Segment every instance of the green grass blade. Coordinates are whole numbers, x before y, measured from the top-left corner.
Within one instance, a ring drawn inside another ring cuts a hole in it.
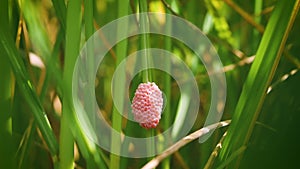
[[[149,18],[146,16],[148,15],[140,15],[139,18],[140,25],[140,29],[144,32],[149,32]],[[150,39],[149,34],[142,34],[140,37],[141,49],[149,49],[150,45]],[[143,0],[139,0],[139,12],[141,13],[148,12],[148,2]],[[142,74],[143,82],[151,82],[153,77],[150,70],[145,70],[143,76]],[[147,59],[143,60],[142,59],[142,63],[146,66],[144,67],[149,67],[151,63],[150,60],[149,52],[145,50],[144,55],[145,55]]]
[[[92,36],[94,32],[93,21],[93,0],[85,0],[84,2],[85,8],[84,13],[85,31],[85,37],[86,41]],[[93,58],[94,58],[93,40],[90,40],[90,45],[87,45],[87,53],[89,60],[88,67],[89,71],[87,72],[93,72],[94,68],[94,64],[95,62]],[[89,83],[89,92],[86,92],[84,95],[85,98],[89,98],[95,92],[94,90],[93,83]],[[92,103],[90,103],[90,106],[86,108],[88,112],[95,112],[96,110],[96,105]],[[92,81],[93,80],[92,73],[88,74],[87,75],[88,81]],[[96,119],[96,117],[93,118]]]
[[[164,115],[163,113],[162,119],[164,122],[164,129],[167,130],[171,124],[172,115],[171,112],[171,78],[167,73],[164,78],[164,93],[166,97],[165,104]],[[172,39],[169,37],[165,37],[165,50],[170,51],[172,50]],[[165,63],[166,71],[167,69],[170,73],[171,71],[171,61],[168,57],[164,57],[166,58],[163,58],[162,62]],[[167,157],[162,163],[162,168],[165,169],[170,169],[170,157]],[[166,23],[166,28],[168,32],[171,32],[172,30],[172,25],[171,21],[167,16]],[[173,0],[166,0],[167,3],[172,4],[173,2]],[[168,138],[163,138],[167,141],[165,142],[169,142]],[[168,11],[167,9],[167,13],[172,13]]]
[[[13,80],[11,74],[11,70],[8,59],[4,56],[0,57],[0,80],[1,78],[0,91],[1,95],[0,96],[0,110],[1,108],[0,117],[0,134],[2,138],[0,142],[0,156],[4,158],[0,158],[0,168],[11,168],[12,161],[13,153],[10,148],[6,146],[12,143],[12,125],[11,110],[12,96],[13,98],[12,92]]]
[[[243,146],[241,147],[235,151],[235,152],[231,154],[232,155],[228,157],[226,161],[219,166],[218,165],[217,169],[222,169],[226,167],[231,162],[246,150],[247,147],[245,146]]]
[[[10,61],[16,80],[18,86],[23,93],[22,93],[34,116],[40,129],[43,136],[47,144],[51,154],[53,156],[57,155],[58,149],[58,145],[51,127],[45,112],[33,86],[30,80],[29,75],[19,54],[10,35],[5,32],[1,28],[0,33],[0,50],[3,57],[8,57]]]
[[[0,143],[0,168],[13,168],[13,158],[14,154],[13,150],[15,149],[15,144],[10,144],[13,142],[12,131],[12,120],[11,113],[13,94],[12,89],[14,85],[14,83],[11,74],[11,66],[10,66],[8,58],[3,56],[0,56],[0,82],[1,80],[0,87],[0,123],[0,134],[1,138]],[[8,2],[9,1],[5,0],[0,2],[0,9],[1,13],[0,18],[0,25],[6,25],[8,26],[9,21],[8,20]],[[8,30],[8,27],[4,26],[2,26],[1,29],[6,30]],[[11,146],[6,146],[9,145]]]
[[[73,153],[74,143],[74,137],[71,131],[71,125],[74,124],[74,111],[72,101],[72,79],[74,66],[79,52],[80,39],[81,31],[81,0],[69,0],[67,7],[66,39],[65,58],[65,65],[63,74],[64,86],[63,95],[64,93],[63,102],[61,123],[60,142],[60,169],[74,169],[74,157]]]
[[[93,18],[93,0],[85,0],[84,2],[85,12],[84,10],[85,32],[86,40],[94,33]]]
[[[127,40],[123,40],[123,41],[119,43],[116,47],[116,54],[117,56],[116,65],[117,67],[126,56],[127,52],[127,44],[128,44]],[[122,126],[122,116],[114,106],[112,116],[112,126],[116,131],[121,132]],[[119,18],[128,14],[128,8],[129,0],[118,0],[118,16]],[[117,135],[112,135],[111,146],[112,144],[112,152],[120,152],[121,148],[121,138]],[[120,168],[120,157],[116,155],[111,153],[110,156],[110,168],[116,168],[116,169]],[[123,96],[125,96],[125,91],[123,86],[120,86],[116,87],[116,86],[113,88],[119,91],[113,91],[119,93],[120,98],[119,96],[117,99],[122,99],[118,101],[115,101],[121,104],[119,105],[123,105]],[[128,27],[126,27],[118,26],[117,31],[117,37],[119,37],[123,32],[128,30]],[[122,79],[119,79],[120,83],[125,81],[125,71],[124,69],[124,74],[122,75]]]
[[[150,47],[150,35],[146,33],[147,34],[141,34],[139,40],[141,45],[140,46],[141,50],[143,50],[144,50],[144,53],[143,55],[147,58],[142,60],[142,65],[143,63],[145,67],[151,67],[152,65],[152,61],[151,56],[149,51],[143,49],[149,49]],[[150,23],[149,19],[147,15],[139,15],[139,20],[140,28],[142,32],[149,32],[150,24]],[[146,69],[142,75],[143,82],[152,82],[154,78],[153,71],[152,73],[151,69]],[[144,13],[148,12],[148,2],[143,0],[139,0],[139,11],[140,13]],[[149,140],[146,147],[148,155],[149,154],[153,154],[155,150],[155,146],[153,140]],[[154,129],[150,129],[150,132],[146,133],[148,134],[148,137],[152,137],[154,135],[155,131]]]
[[[298,11],[300,0],[291,0],[289,1],[278,1],[267,26],[266,30],[258,49],[257,54],[244,85],[243,89],[233,116],[232,123],[228,130],[228,134],[224,141],[223,146],[218,161],[219,161],[218,165],[222,164],[232,155],[243,146],[247,146],[250,137],[255,124],[255,122],[259,114],[265,98],[267,88],[274,74],[284,48],[287,37]],[[239,164],[239,160],[235,161],[230,164],[234,164],[228,168],[233,168],[234,166]],[[241,159],[243,153],[240,153],[239,159]]]
[[[87,168],[96,168],[96,167],[105,169],[106,168],[107,168],[104,161],[101,150],[98,151],[97,148],[96,144],[92,142],[84,135],[82,130],[78,131],[79,137],[76,137],[76,141],[78,142],[81,152],[88,151],[82,154],[85,158],[87,162]],[[93,15],[93,5],[94,1],[92,0],[85,0],[84,3],[84,7],[85,37],[86,41],[92,36],[94,32]],[[89,60],[88,67],[89,71],[87,72],[92,72],[94,69],[94,61],[93,57],[94,57],[93,41],[91,40],[87,46],[87,53]],[[93,92],[95,92],[92,83],[87,84],[91,86],[87,87],[90,89],[89,92],[85,93],[84,96],[86,98],[91,96]],[[90,112],[95,112],[96,110],[96,105],[92,103],[91,102],[88,108],[87,106],[87,111]],[[92,81],[93,79],[92,74],[87,74],[89,80],[87,81]],[[95,120],[96,118],[96,114],[94,118]]]
[[[0,56],[0,97],[0,133],[1,137],[0,144],[0,168],[13,168],[13,157],[14,153],[13,151],[15,147],[15,144],[12,144],[13,140],[12,133],[12,119],[11,115],[12,111],[11,112],[13,92],[12,91],[14,84],[11,72],[11,67],[9,63],[9,61],[7,57]],[[5,0],[0,2],[0,10],[2,13],[0,16],[0,25],[8,25],[9,21],[8,20],[8,1]],[[1,27],[1,29],[5,29],[8,27]]]
[[[65,1],[61,0],[52,0],[52,3],[56,12],[56,14],[58,18],[63,29],[64,31],[66,28],[65,24],[66,22],[66,8]]]

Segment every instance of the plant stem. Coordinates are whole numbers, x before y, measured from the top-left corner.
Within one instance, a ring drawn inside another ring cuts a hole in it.
[[[141,49],[145,51],[143,55],[144,55],[146,59],[144,60],[142,60],[142,62],[147,69],[145,71],[144,69],[143,80],[144,84],[146,82],[153,81],[152,71],[147,68],[151,67],[151,57],[149,52],[150,44],[150,38],[148,33],[150,28],[149,21],[149,19],[147,15],[148,9],[147,1],[145,0],[139,0],[139,7],[141,15],[139,15],[140,19],[140,27],[142,32],[144,32],[141,36],[140,41],[141,39]],[[155,144],[153,140],[151,138],[148,143],[147,141],[147,152],[149,155],[150,157],[155,151]],[[148,137],[153,137],[155,134],[155,130],[153,129],[151,129],[149,135],[148,133]]]
[[[0,56],[0,77],[1,81],[0,86],[0,110],[1,108],[0,117],[0,133],[1,137],[0,146],[0,153],[1,155],[5,154],[0,160],[0,168],[15,168],[16,166],[14,165],[13,158],[14,154],[13,150],[15,149],[15,144],[13,144],[12,129],[12,119],[11,115],[12,111],[11,111],[13,94],[12,89],[14,88],[14,84],[11,72],[11,66],[7,57]],[[9,30],[8,29],[8,27],[3,26],[5,25],[9,26],[8,15],[8,1],[5,0],[0,2],[0,10],[2,13],[0,16],[0,25],[3,25],[1,29]]]
[[[56,0],[52,0],[52,3],[56,12],[56,14],[59,20],[63,30],[65,31],[66,29],[66,25],[65,27],[66,21],[66,7],[64,2],[66,1]]]
[[[164,129],[166,130],[170,127],[171,121],[171,109],[170,105],[171,97],[171,79],[170,75],[166,74],[165,73],[164,80],[164,90],[165,98],[164,102],[165,106],[164,113],[162,117],[163,119]],[[172,39],[169,37],[165,37],[165,50],[170,51],[172,50]],[[171,72],[171,61],[169,57],[164,57],[163,60],[164,65],[165,63],[165,67],[166,71]],[[166,16],[166,26],[167,32],[171,33],[172,29],[172,23],[168,16],[167,18]],[[169,169],[170,167],[170,156],[163,161],[162,166],[163,169]],[[170,4],[174,1],[172,0],[167,0],[165,1]],[[165,142],[170,142],[169,138],[164,138]],[[167,9],[167,13],[171,13],[168,11]]]
[[[87,100],[92,96],[95,91],[94,89],[94,85],[93,81],[94,77],[92,77],[94,69],[95,69],[94,48],[94,37],[92,36],[94,32],[93,17],[93,0],[84,0],[84,10],[85,32],[85,38],[87,42],[89,40],[87,47],[86,45],[87,51],[88,62],[87,65],[87,73],[88,83],[87,83],[89,91],[85,93],[84,94],[85,100]],[[85,154],[87,163],[87,168],[90,169],[97,168],[96,166],[100,167],[101,168],[105,168],[104,163],[100,157],[97,151],[97,149],[94,143],[89,140],[85,138],[85,137],[81,130],[81,132],[82,136],[77,137],[86,144],[84,146],[82,149],[87,149],[88,153]],[[88,112],[96,112],[96,107],[97,105],[92,102],[87,106],[86,107],[86,111]],[[94,126],[96,125],[97,114],[95,113],[94,113],[91,121],[91,125]]]
[[[221,127],[224,127],[230,124],[231,121],[229,120],[225,121],[222,121],[208,126],[200,129],[183,138],[168,148],[163,152],[150,161],[145,165],[141,168],[144,169],[150,169],[154,168],[164,159],[170,155],[174,153],[184,146],[192,141],[201,137],[208,133],[210,132],[208,131],[214,130]]]
[[[141,15],[140,16],[140,24],[142,32],[149,32],[149,18],[148,18],[146,13],[148,10],[147,1],[145,0],[139,0],[139,8],[141,13],[145,13]],[[143,63],[146,68],[150,67],[150,55],[148,51],[147,49],[149,49],[150,45],[150,43],[149,34],[145,33],[143,34],[142,34],[140,39],[141,41],[141,48],[145,50],[146,49],[147,51],[144,52],[144,54],[146,58],[145,60],[142,60]],[[150,70],[148,69],[147,68],[144,72],[143,77],[143,82],[147,82],[152,81],[152,75]]]
[[[64,93],[63,102],[61,122],[60,143],[60,169],[74,169],[74,137],[71,131],[71,127],[74,116],[74,110],[72,104],[72,82],[73,70],[75,63],[77,57],[79,52],[80,36],[81,14],[81,0],[69,0],[67,6],[67,13],[66,34],[66,38],[65,61],[65,65],[63,75],[64,82],[64,86],[63,95]]]
[[[116,48],[116,56],[117,54],[116,66],[118,66],[126,56],[127,50],[127,40],[124,40],[118,44]],[[112,118],[112,125],[113,129],[120,133],[121,133],[122,127],[122,116],[118,111],[115,106],[113,109]],[[111,152],[116,152],[116,153],[120,152],[121,148],[121,140],[120,135],[121,134],[117,135],[112,134],[111,145]],[[129,0],[118,0],[118,18],[119,18],[128,14],[128,6]],[[120,86],[120,84],[113,84],[119,86],[114,86],[115,91],[113,91],[118,93],[120,97],[118,97],[120,105],[123,105],[125,93],[125,86]],[[110,155],[110,168],[119,169],[120,167],[120,158],[119,156],[112,153]],[[128,30],[128,25],[124,26],[125,25],[118,25],[117,32],[117,37],[119,37],[123,34]],[[122,85],[126,79],[125,70],[124,69],[121,79],[117,79],[121,82]],[[123,110],[123,106],[121,106],[121,110]]]
[[[94,90],[94,83],[92,82],[94,78],[95,77],[92,77],[95,65],[94,54],[94,45],[93,41],[94,41],[93,37],[91,37],[94,32],[93,21],[93,0],[85,0],[84,2],[85,8],[84,12],[85,30],[85,37],[86,41],[90,38],[91,38],[87,46],[86,45],[87,51],[88,62],[87,64],[88,74],[87,72],[88,83],[89,87],[88,85],[89,92],[84,93],[84,97],[86,98],[86,100],[92,96],[95,91]],[[89,106],[87,106],[87,112],[96,112],[96,104],[95,106],[94,102],[91,102]],[[95,125],[96,113],[95,114],[92,123],[93,127]]]

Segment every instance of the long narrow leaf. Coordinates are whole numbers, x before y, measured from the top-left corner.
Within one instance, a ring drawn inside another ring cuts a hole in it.
[[[250,70],[249,74],[245,83],[234,114],[231,125],[228,130],[228,134],[224,141],[223,147],[220,153],[219,160],[219,164],[225,162],[232,155],[243,146],[247,146],[248,141],[250,137],[255,124],[255,122],[259,114],[265,98],[267,88],[271,81],[281,56],[289,31],[291,28],[299,7],[299,0],[290,0],[288,1],[278,1],[267,26],[265,33],[259,46],[255,60]],[[240,162],[235,160],[232,164],[234,165]],[[239,157],[241,159],[242,152]]]
[[[64,96],[63,101],[61,124],[60,141],[60,160],[61,158],[60,165],[60,169],[70,169],[74,168],[74,136],[71,129],[71,126],[74,125],[74,111],[72,103],[72,79],[74,66],[79,52],[80,41],[81,29],[81,0],[69,0],[67,7],[66,32],[66,38],[65,59],[65,63],[63,75],[64,84],[63,91]]]
[[[13,151],[15,147],[15,144],[11,144],[13,140],[12,133],[12,129],[11,106],[13,94],[12,91],[14,84],[13,77],[12,79],[11,72],[11,67],[9,63],[9,61],[7,57],[0,56],[0,77],[1,81],[0,86],[0,132],[1,137],[0,146],[0,168],[12,168],[13,166]],[[8,17],[8,1],[1,1],[0,4],[0,10],[2,13],[0,17],[0,25],[7,25],[9,24]],[[0,28],[3,29],[4,27]],[[11,146],[6,146],[9,145]]]
[[[0,30],[0,50],[3,57],[8,57],[10,61],[16,80],[18,86],[23,93],[22,93],[26,101],[31,109],[43,136],[49,148],[50,152],[53,156],[57,155],[58,149],[58,145],[52,129],[49,122],[45,112],[42,106],[34,88],[30,80],[28,73],[20,56],[17,50],[11,37],[6,33]]]
[[[117,59],[117,65],[121,63],[121,61],[126,57],[128,41],[126,40],[123,41],[117,45],[116,49]],[[121,132],[122,124],[122,117],[116,108],[114,106],[112,117],[112,126],[116,131]],[[124,16],[128,14],[128,10],[127,6],[129,2],[128,0],[118,0],[118,17],[120,17]],[[117,136],[113,135],[112,134],[111,146],[112,144],[111,150],[119,152],[121,149],[120,144],[121,146],[121,138]],[[116,155],[111,153],[110,156],[110,168],[120,168],[120,157]],[[113,86],[116,90],[115,92],[120,94],[118,95],[123,96],[125,93],[124,87],[117,86],[119,87]],[[120,36],[121,32],[125,31],[129,28],[127,27],[118,26],[117,31],[117,36]],[[125,71],[124,73],[119,80],[121,82],[125,81]],[[121,106],[122,104],[123,106],[123,101],[121,96],[116,99],[122,99],[116,102],[119,102]]]

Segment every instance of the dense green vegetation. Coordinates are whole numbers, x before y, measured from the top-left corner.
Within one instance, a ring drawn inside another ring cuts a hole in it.
[[[101,148],[87,137],[77,120],[72,98],[72,82],[74,66],[79,53],[87,40],[99,29],[108,23],[126,15],[141,12],[158,12],[172,14],[182,18],[197,26],[211,41],[222,61],[227,83],[227,93],[225,110],[221,120],[232,120],[228,126],[217,129],[207,141],[201,144],[195,139],[160,161],[157,168],[167,169],[172,168],[206,168],[239,168],[243,169],[258,168],[297,168],[300,148],[300,138],[297,124],[300,117],[300,91],[299,87],[300,51],[300,22],[298,12],[300,0],[146,0],[18,0],[0,0],[0,168],[36,168],[40,169],[53,168],[69,169],[74,168],[112,168],[140,168],[155,157],[141,158],[131,158],[119,156]],[[121,96],[128,94],[131,100],[139,83],[149,80],[155,81],[162,90],[167,101],[159,126],[155,129],[145,130],[136,123],[123,118],[114,106],[111,94],[111,81],[116,68],[124,58],[141,49],[150,48],[161,48],[177,55],[190,69],[195,76],[200,94],[200,105],[197,118],[190,133],[199,130],[204,124],[211,102],[211,86],[208,74],[200,59],[184,43],[169,37],[152,34],[142,34],[125,39],[114,46],[106,43],[105,48],[111,48],[99,66],[94,89],[98,105],[107,122],[117,131],[132,137],[147,137],[160,134],[171,126],[179,115],[175,113],[183,109],[182,101],[189,106],[190,99],[183,100],[177,83],[172,77],[163,71],[152,69],[142,72],[131,81],[129,91],[119,90],[121,103],[124,103]],[[112,139],[100,138],[106,141],[111,141],[113,151],[119,151],[122,144],[130,147],[130,143],[124,143],[120,138],[112,136]],[[141,29],[147,29],[147,18],[141,18]],[[119,35],[129,27],[118,27],[115,33]],[[159,20],[165,23],[172,32],[171,22]],[[170,70],[169,60],[162,60]],[[97,32],[104,41],[107,35]],[[153,147],[147,145],[147,151],[153,151]],[[90,111],[94,111],[95,105],[90,105]],[[85,93],[83,97],[90,97],[89,93]],[[169,138],[160,138],[165,141]],[[125,107],[123,112],[128,112]]]

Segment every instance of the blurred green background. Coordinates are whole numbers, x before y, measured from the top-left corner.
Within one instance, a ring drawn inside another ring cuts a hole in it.
[[[76,121],[72,104],[72,71],[79,51],[89,37],[104,25],[122,16],[139,12],[156,12],[169,13],[184,18],[198,27],[211,41],[223,62],[227,85],[227,100],[222,120],[232,119],[230,126],[219,129],[202,145],[196,140],[188,144],[161,162],[157,168],[186,168],[239,168],[243,169],[258,168],[297,168],[299,164],[300,139],[298,123],[300,116],[300,76],[298,72],[300,67],[300,20],[298,12],[300,0],[136,0],[11,0],[0,0],[0,6],[0,168],[37,168],[41,169],[54,168],[92,168],[140,168],[153,158],[123,158],[105,151],[87,138]],[[189,48],[177,40],[157,35],[141,35],[126,39],[113,47],[102,62],[97,74],[95,91],[98,104],[107,121],[117,130],[127,135],[142,137],[161,133],[172,125],[179,109],[180,92],[174,79],[161,71],[151,70],[152,78],[165,93],[169,103],[166,108],[158,128],[148,131],[118,115],[114,107],[110,92],[111,79],[116,67],[124,57],[142,48],[155,47],[165,49],[177,55],[189,66],[197,80],[201,98],[198,116],[191,132],[198,130],[203,126],[210,104],[210,84],[205,67]],[[129,91],[120,91],[128,93],[131,99],[138,84],[143,81],[143,73],[133,79]],[[120,148],[122,141],[112,137],[112,142],[116,149]],[[219,142],[222,145],[222,149],[215,148]],[[225,131],[228,135],[221,139]],[[104,40],[106,35],[100,35]],[[148,39],[144,44],[143,38]]]

